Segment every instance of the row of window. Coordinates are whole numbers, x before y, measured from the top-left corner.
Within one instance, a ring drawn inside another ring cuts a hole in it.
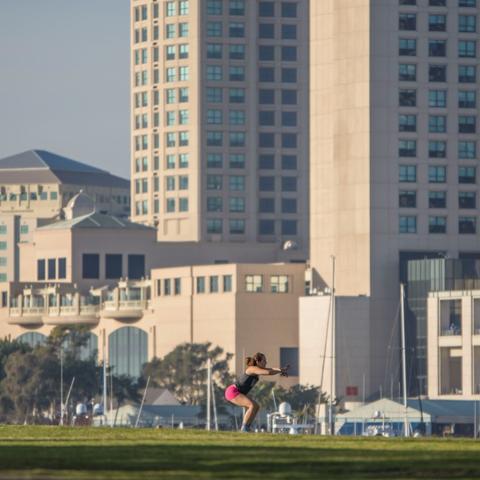
[[[458,40],[457,53],[459,58],[476,58],[477,54],[477,42],[474,40]],[[447,57],[447,40],[439,39],[428,39],[428,48],[427,53],[429,57]],[[417,56],[417,39],[407,38],[399,38],[399,48],[398,52],[399,56]]]
[[[221,293],[219,292],[227,293],[232,291],[232,275],[225,275],[221,276],[213,276],[207,277],[201,276],[195,278],[196,289],[196,293],[206,293],[206,288],[208,284],[208,293]],[[180,295],[182,292],[182,278],[167,278],[165,279],[158,279],[156,282],[156,292],[157,296],[162,296]]]
[[[428,183],[447,183],[447,166],[428,166]],[[417,182],[417,167],[413,165],[399,165],[399,183],[413,183]],[[458,184],[476,184],[476,167],[462,166],[458,168]]]
[[[287,149],[295,149],[298,145],[298,135],[295,133],[286,133],[278,134],[271,132],[262,132],[258,134],[258,146],[261,148],[274,148],[278,146]],[[165,147],[170,148],[179,146],[184,147],[189,145],[189,131],[180,131],[178,132],[169,132],[165,133]],[[225,136],[223,131],[206,131],[206,145],[210,147],[222,147],[225,145],[224,138]],[[234,148],[242,148],[246,146],[247,142],[247,137],[246,132],[228,132],[228,146]],[[134,146],[136,152],[149,149],[148,135],[134,135]],[[152,134],[153,148],[157,149],[160,148],[160,141],[159,134]],[[402,155],[406,157],[412,155]]]
[[[48,259],[37,259],[37,280],[49,280],[66,279],[66,258],[52,258]]]
[[[297,105],[298,99],[298,91],[294,89],[258,89],[258,103],[261,105],[274,105],[277,101],[283,105]],[[207,87],[205,90],[205,100],[209,103],[224,103],[225,99],[224,91],[228,89],[228,103],[246,103],[246,92],[244,88],[231,88],[225,89],[221,87]],[[170,104],[179,103],[183,103],[188,102],[189,96],[188,87],[176,89],[175,88],[165,89],[164,95],[166,104]],[[136,92],[133,99],[135,108],[147,107],[149,105],[148,98],[148,92]],[[157,89],[152,92],[153,98],[153,105],[160,105],[160,93]]]
[[[124,276],[123,267],[123,254],[105,254],[104,259],[104,279],[118,279]],[[82,279],[100,279],[100,264],[101,254],[91,253],[89,254],[82,254]],[[145,255],[141,254],[127,254],[127,277],[130,279],[140,279],[145,276]]]
[[[414,158],[418,156],[417,151],[417,140],[412,140],[400,139],[399,142],[398,156],[403,157]],[[432,140],[428,142],[428,154],[429,158],[446,158],[446,153],[447,145],[446,141],[440,140]],[[470,142],[458,142],[458,157],[461,159],[476,159],[476,142],[472,141]]]
[[[428,65],[428,82],[448,82],[447,69],[448,65],[438,64]],[[460,83],[476,83],[476,65],[459,65],[458,70],[457,81]],[[399,64],[399,81],[417,81],[417,64],[403,64]],[[453,82],[453,79],[449,80]]]
[[[298,222],[295,220],[284,220],[262,219],[258,221],[258,235],[273,236],[279,232],[283,235],[289,236],[293,236],[297,235],[297,230]],[[223,234],[223,219],[211,218],[213,219],[207,219],[207,233],[212,234]],[[229,219],[229,230],[231,234],[241,234],[245,233],[245,220],[241,219]]]
[[[258,201],[258,213],[276,213],[276,198],[260,198]],[[207,212],[211,213],[214,212],[223,212],[224,208],[224,201],[223,197],[215,196],[207,196]],[[245,213],[245,197],[230,197],[228,200],[228,212],[233,213]],[[280,201],[280,212],[284,214],[297,214],[297,198],[282,198]]]
[[[206,5],[206,11],[207,15],[219,16],[225,14],[233,16],[245,16],[247,2],[244,0],[229,0],[228,4],[228,8],[224,10],[224,4],[223,0],[207,0]],[[189,14],[189,0],[179,0],[177,1],[167,1],[164,6],[166,17],[171,17],[179,15],[184,16]],[[280,3],[280,9],[277,14],[284,18],[297,18],[297,2],[285,1]],[[261,17],[274,17],[276,14],[276,2],[272,0],[268,1],[262,1],[258,2],[258,15]],[[142,5],[133,8],[133,17],[135,22],[145,21],[149,18],[147,5]],[[160,7],[159,3],[153,3],[151,15],[154,19],[160,17]]]
[[[276,2],[272,0],[268,1],[258,1],[258,15],[261,17],[273,17],[277,14],[284,18],[297,18],[297,2],[285,1],[280,3],[280,10],[276,13]],[[208,15],[216,15],[214,16],[222,15],[227,12],[223,9],[224,4],[223,0],[207,0],[206,11]],[[230,15],[240,15],[244,16],[246,13],[246,6],[247,2],[244,0],[230,0],[229,4],[228,13]]]
[[[477,7],[477,0],[450,0],[456,3],[458,7]],[[428,5],[436,7],[447,7],[447,0],[428,0]],[[399,0],[399,6],[417,6],[417,0]]]
[[[447,108],[448,91],[445,89],[430,89],[428,92],[428,108]],[[477,94],[476,90],[460,90],[456,92],[457,94],[457,101],[456,103],[458,108],[466,108],[468,109],[477,108]],[[417,100],[416,90],[401,89],[399,93],[399,100],[400,106],[416,106]]]
[[[458,117],[457,131],[461,134],[472,134],[476,133],[477,117],[472,115],[463,115]],[[428,115],[428,133],[447,133],[447,115]],[[413,114],[401,114],[399,117],[399,132],[417,132],[417,116]],[[405,144],[405,140],[400,140],[400,148],[403,148]],[[400,156],[411,156],[409,154]]]
[[[18,201],[16,200],[24,201],[31,200],[29,201],[46,200],[58,200],[58,192],[39,192],[41,193],[33,192],[28,192],[30,193],[25,192],[20,194],[11,192],[7,194],[6,192],[0,194],[0,201]]]
[[[428,30],[434,32],[447,32],[447,14],[428,14]],[[477,20],[476,15],[460,14],[458,17],[458,32],[463,33],[475,33],[476,31]],[[399,13],[399,30],[404,31],[417,31],[417,13]]]
[[[428,208],[447,208],[447,191],[428,191]],[[458,193],[458,209],[475,209],[477,206],[477,196],[476,192],[468,191]],[[403,190],[399,192],[399,208],[417,208],[417,192],[414,190]]]
[[[297,105],[298,99],[298,92],[294,89],[258,89],[258,103],[261,105],[272,105],[276,103],[277,98],[282,105]],[[224,88],[206,87],[205,98],[208,103],[224,103]],[[237,104],[246,102],[246,92],[244,88],[228,88],[228,102]],[[135,108],[147,107],[149,105],[148,100],[148,92],[138,92],[134,94],[134,104]],[[165,103],[168,104],[176,103],[177,95],[177,89],[165,89]],[[153,91],[153,105],[160,105],[160,93],[157,89]],[[183,98],[183,102],[188,102],[188,89]]]
[[[262,170],[273,170],[277,167],[278,160],[274,154],[260,154],[258,157],[258,168]],[[219,169],[225,167],[224,156],[222,153],[211,153],[207,153],[207,168],[212,169]],[[297,156],[292,154],[284,154],[280,156],[280,166],[282,170],[297,170]],[[228,159],[228,168],[245,168],[245,154],[229,154]]]
[[[428,232],[435,234],[447,233],[447,216],[430,216],[428,220]],[[458,218],[458,234],[475,234],[477,231],[477,221],[476,217],[466,216]],[[415,234],[418,233],[417,226],[417,216],[399,216],[399,233]]]
[[[273,176],[265,176],[263,175],[258,177],[258,187],[259,191],[272,192],[276,190],[276,180],[279,177]],[[230,175],[228,178],[228,186],[230,191],[245,191],[246,177],[242,175]],[[280,184],[280,188],[282,192],[296,192],[298,179],[296,176],[283,176],[279,178]],[[223,175],[213,174],[207,174],[206,190],[223,190]]]
[[[189,201],[187,197],[177,198],[167,198],[165,201],[165,213],[172,213],[179,212],[183,213],[188,212],[189,206]],[[149,212],[148,204],[148,200],[142,200],[135,202],[135,215],[147,215]],[[154,198],[153,203],[153,214],[160,214],[160,201],[158,198]]]

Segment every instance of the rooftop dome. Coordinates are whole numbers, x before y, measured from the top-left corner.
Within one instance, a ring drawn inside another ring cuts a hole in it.
[[[71,199],[63,210],[65,215],[65,219],[69,220],[90,214],[95,212],[95,203],[93,199],[82,191],[81,189],[80,192],[73,197]]]

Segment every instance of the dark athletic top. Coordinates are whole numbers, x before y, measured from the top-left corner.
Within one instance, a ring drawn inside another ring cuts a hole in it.
[[[251,375],[243,374],[238,380],[235,385],[242,394],[247,395],[251,389],[255,386],[259,379],[258,375]]]

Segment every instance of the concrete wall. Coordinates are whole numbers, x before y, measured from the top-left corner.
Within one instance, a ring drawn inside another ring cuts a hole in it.
[[[335,327],[334,336],[335,341],[334,362],[335,377],[332,384],[331,373],[332,369],[331,314],[331,301],[330,296],[312,296],[300,298],[299,323],[300,365],[300,383],[304,384],[321,385],[321,390],[329,396],[333,386],[334,396],[345,401],[357,401],[362,400],[363,396],[368,397],[378,389],[378,385],[371,385],[369,375],[371,367],[370,344],[374,339],[370,338],[370,300],[365,297],[336,297]],[[356,396],[351,390],[347,396],[347,387],[356,387]],[[362,390],[365,381],[365,392]]]

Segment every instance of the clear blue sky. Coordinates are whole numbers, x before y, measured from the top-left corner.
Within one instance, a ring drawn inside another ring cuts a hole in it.
[[[0,0],[0,158],[33,148],[46,149],[110,171],[121,176],[129,177],[129,37],[129,0]]]

